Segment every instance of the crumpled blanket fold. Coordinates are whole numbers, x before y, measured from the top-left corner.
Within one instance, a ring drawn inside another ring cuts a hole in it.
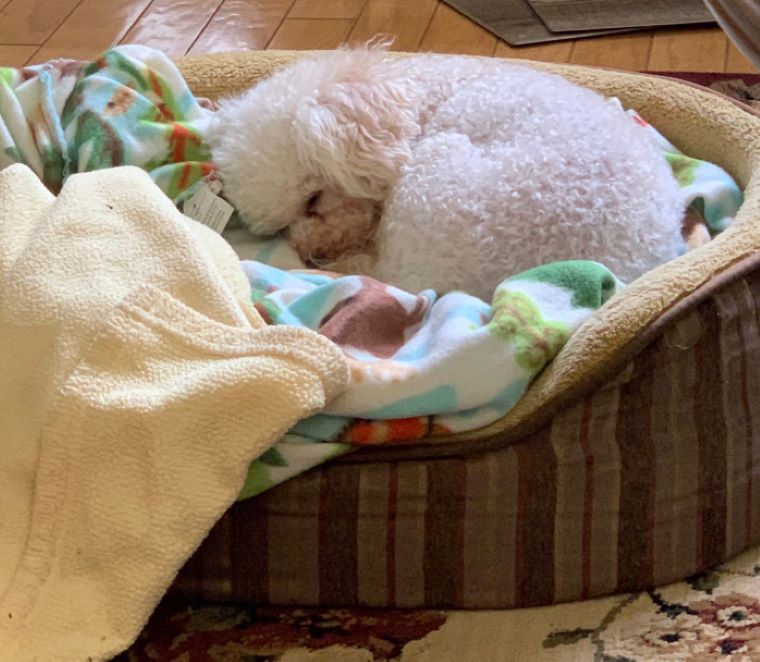
[[[145,172],[136,168],[118,168],[70,177],[55,199],[27,166],[15,165],[0,171],[0,520],[0,660],[12,662],[102,660],[115,655],[131,643],[183,563],[240,492],[250,461],[271,447],[299,419],[319,411],[345,389],[348,372],[344,356],[329,340],[305,329],[267,326],[252,306],[247,280],[234,253],[215,233],[181,215]]]

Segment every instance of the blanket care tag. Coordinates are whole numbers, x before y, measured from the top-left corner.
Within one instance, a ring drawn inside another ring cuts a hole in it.
[[[221,191],[221,184],[217,181],[213,180],[203,184],[199,190],[184,203],[183,210],[184,214],[221,234],[225,228],[234,210],[235,209],[218,195]]]

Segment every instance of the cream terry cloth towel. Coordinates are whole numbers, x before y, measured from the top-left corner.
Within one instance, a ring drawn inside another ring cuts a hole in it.
[[[298,419],[317,411],[346,387],[348,370],[341,353],[327,339],[300,329],[266,326],[249,302],[246,279],[232,250],[216,234],[181,215],[144,172],[129,167],[72,176],[55,200],[24,165],[0,171],[0,662],[107,660],[132,643],[179,568],[239,493],[249,462],[275,442]]]

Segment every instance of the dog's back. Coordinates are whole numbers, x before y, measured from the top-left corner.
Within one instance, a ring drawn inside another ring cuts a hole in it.
[[[376,240],[380,256],[374,275],[413,290],[436,284],[439,289],[462,289],[488,298],[501,279],[540,264],[567,259],[588,259],[602,262],[627,282],[680,253],[683,202],[669,165],[647,133],[629,117],[598,95],[553,75],[496,61],[429,56],[412,65],[414,69],[428,68],[427,80],[435,97],[451,83],[450,91],[429,108],[410,159],[387,202]]]

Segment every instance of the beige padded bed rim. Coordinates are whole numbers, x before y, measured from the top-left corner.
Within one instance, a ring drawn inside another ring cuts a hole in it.
[[[526,430],[599,381],[638,336],[673,306],[729,267],[760,250],[760,118],[720,95],[667,78],[585,67],[514,61],[518,63],[554,72],[607,96],[617,96],[625,106],[634,108],[681,149],[690,155],[719,164],[731,173],[745,190],[745,200],[733,226],[710,243],[650,272],[628,286],[622,294],[615,297],[583,325],[510,413],[490,426],[465,434],[430,440],[447,443],[498,436],[506,440],[517,435],[507,433]],[[213,98],[239,93],[278,68],[308,53],[260,51],[256,52],[189,56],[177,62],[195,94]]]

